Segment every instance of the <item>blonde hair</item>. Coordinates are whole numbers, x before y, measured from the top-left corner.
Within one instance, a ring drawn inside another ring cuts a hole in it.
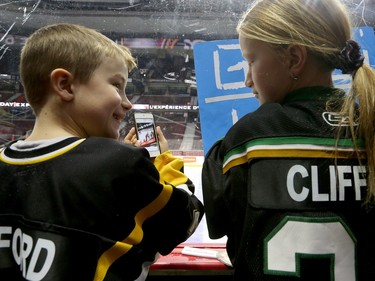
[[[257,0],[242,17],[237,27],[237,32],[243,37],[262,41],[276,46],[293,44],[305,46],[313,56],[317,58],[329,69],[340,68],[340,54],[346,43],[351,37],[352,26],[348,11],[344,4],[338,0]],[[349,116],[352,137],[355,142],[360,137],[365,141],[368,165],[367,179],[368,191],[367,202],[374,201],[375,193],[375,71],[367,65],[362,65],[359,69],[352,72],[352,84],[341,109],[341,113]],[[360,110],[354,110],[358,106]],[[356,125],[359,124],[358,130]]]
[[[322,59],[333,70],[336,62],[335,59],[345,45],[346,40],[350,39],[351,35],[351,23],[346,8],[338,1],[332,0],[257,0],[243,16],[238,25],[237,30],[239,34],[246,38],[259,40],[265,42],[276,45],[288,45],[293,44],[305,46],[315,56]]]
[[[351,133],[355,142],[359,138],[363,139],[365,143],[367,158],[367,181],[368,191],[367,202],[375,202],[375,71],[365,64],[357,70],[352,80],[352,85],[350,90],[346,96],[344,103],[341,110],[341,114],[344,116],[348,116],[350,124]],[[359,130],[356,131],[355,124],[359,124]],[[357,112],[355,109],[358,104],[360,109]]]
[[[80,25],[70,24],[53,24],[41,28],[36,31],[27,39],[26,43],[21,52],[20,69],[21,80],[25,89],[26,98],[37,115],[44,103],[46,96],[51,72],[57,68],[62,68],[72,73],[75,79],[79,82],[85,83],[89,80],[92,74],[99,66],[103,61],[107,57],[122,59],[127,66],[129,70],[133,69],[136,65],[135,61],[131,54],[130,50],[124,46],[120,46],[104,35],[92,29]]]

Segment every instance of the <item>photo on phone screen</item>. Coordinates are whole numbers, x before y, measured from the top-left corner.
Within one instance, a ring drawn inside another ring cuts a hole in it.
[[[135,126],[138,140],[141,142],[141,146],[146,148],[149,151],[150,157],[157,157],[160,153],[160,149],[154,119],[152,113],[138,113],[134,113]]]

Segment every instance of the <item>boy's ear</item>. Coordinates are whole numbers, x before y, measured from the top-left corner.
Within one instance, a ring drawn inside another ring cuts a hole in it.
[[[308,56],[306,47],[305,46],[297,45],[289,45],[287,49],[287,51],[289,55],[289,67],[290,73],[294,75],[294,76],[298,76],[302,73],[303,69],[304,68],[307,61],[307,56]]]
[[[50,76],[51,84],[52,87],[55,93],[58,94],[61,99],[65,101],[69,101],[73,99],[74,97],[72,90],[72,86],[73,78],[72,74],[68,71],[64,69],[60,68],[57,68],[52,71]]]

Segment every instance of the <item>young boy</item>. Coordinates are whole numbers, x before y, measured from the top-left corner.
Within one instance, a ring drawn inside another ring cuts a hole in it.
[[[35,126],[32,132],[25,140],[12,143],[0,152],[0,280],[145,280],[149,264],[155,260],[158,254],[168,254],[175,246],[184,241],[192,234],[203,215],[203,205],[192,193],[194,185],[182,172],[183,162],[167,151],[168,145],[159,127],[158,132],[163,153],[152,161],[145,149],[118,142],[120,123],[132,106],[125,93],[129,72],[136,64],[128,49],[117,45],[112,40],[93,30],[82,26],[69,24],[55,24],[38,29],[28,40],[21,53],[20,71],[27,98],[36,116]],[[178,188],[179,185],[188,186],[188,191]]]

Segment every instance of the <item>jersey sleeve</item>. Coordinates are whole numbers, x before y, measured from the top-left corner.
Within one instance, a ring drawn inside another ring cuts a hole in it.
[[[202,171],[202,180],[203,198],[205,206],[205,212],[207,220],[207,224],[210,238],[217,239],[222,237],[227,234],[227,226],[230,222],[230,218],[228,214],[227,201],[224,192],[224,185],[225,181],[222,167],[222,161],[219,152],[221,141],[219,141],[210,149],[205,158]]]
[[[138,228],[137,232],[134,232],[134,238],[148,248],[153,248],[158,252],[164,255],[169,253],[179,244],[185,241],[195,230],[201,220],[204,213],[204,208],[202,203],[194,194],[194,185],[190,180],[183,172],[183,160],[174,157],[169,151],[159,156],[155,159],[154,164],[146,157],[139,157],[132,168],[134,173],[133,183],[137,185],[136,192],[137,196],[143,200],[143,207],[138,212],[135,219],[136,223],[135,229]]]
[[[155,158],[154,164],[159,172],[160,176],[160,183],[167,183],[180,188],[187,187],[190,192],[194,194],[195,188],[193,183],[184,173],[184,163],[182,159],[174,157],[170,151],[168,151],[161,154]]]

